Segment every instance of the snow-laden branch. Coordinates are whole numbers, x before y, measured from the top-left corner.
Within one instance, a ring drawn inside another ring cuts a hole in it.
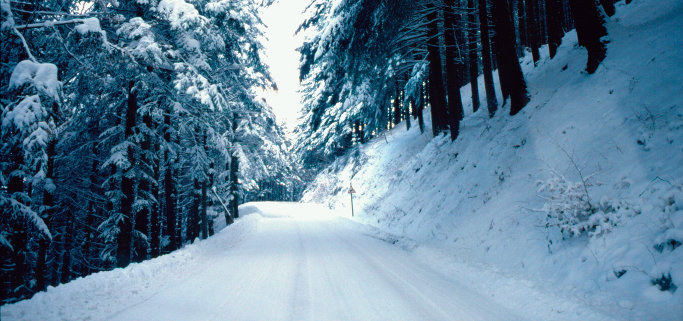
[[[47,21],[39,23],[34,23],[22,25],[15,26],[14,28],[18,30],[32,29],[37,28],[46,28],[61,25],[74,24],[78,23],[82,23],[87,19],[73,19],[71,20],[65,20]]]

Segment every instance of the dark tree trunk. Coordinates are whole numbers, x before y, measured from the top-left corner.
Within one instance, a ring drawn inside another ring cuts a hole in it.
[[[117,236],[117,267],[124,267],[130,264],[131,256],[131,252],[133,225],[133,219],[132,206],[135,198],[134,191],[134,180],[126,172],[122,173],[121,190],[122,194],[121,205],[121,212],[122,218],[118,221],[119,232]],[[133,134],[133,128],[136,123],[136,115],[138,107],[137,102],[137,91],[134,87],[134,81],[129,81],[128,96],[125,125],[124,134],[125,139],[128,140]],[[124,171],[134,171],[133,167],[136,162],[133,148],[129,146],[127,150],[129,163],[131,167]]]
[[[354,130],[356,134],[356,141],[360,144],[364,144],[365,142],[364,131],[361,123],[359,122],[361,121],[356,120],[354,123]]]
[[[475,4],[474,0],[468,0],[468,23],[469,21],[468,30],[468,42],[469,46],[468,50],[469,60],[469,70],[472,104],[473,112],[477,112],[480,106],[478,82],[478,77],[479,73],[478,66],[478,57],[477,48],[478,46],[476,36],[476,22],[477,17],[475,13]]]
[[[606,15],[609,17],[613,16],[615,13],[615,0],[600,0],[600,3],[602,6]]]
[[[73,241],[72,239],[74,235],[74,218],[71,217],[66,219],[64,230],[64,242],[62,254],[62,261],[60,281],[62,283],[68,283],[71,279],[71,253]]]
[[[489,113],[489,117],[493,117],[497,108],[497,98],[496,98],[493,80],[492,69],[491,52],[489,34],[489,24],[487,4],[487,0],[479,0],[479,16],[481,36],[482,52],[482,61],[484,78],[487,101],[487,105]]]
[[[510,115],[515,115],[526,105],[529,100],[525,82],[518,59],[516,55],[514,33],[512,21],[507,6],[503,3],[496,1],[494,3],[492,12],[495,23],[495,36],[497,47],[497,56],[499,68],[499,75],[501,83],[501,88],[507,88],[502,90],[504,98],[510,97],[511,103]]]
[[[208,236],[209,220],[208,222],[207,208],[208,204],[207,199],[207,191],[208,185],[206,181],[203,181],[201,191],[201,210],[200,214],[201,224],[201,239],[206,239]]]
[[[9,259],[3,262],[3,272],[6,276],[7,289],[5,300],[23,296],[20,287],[26,283],[25,280],[29,266],[27,261],[28,239],[28,229],[25,222],[22,221],[13,226],[14,230],[7,231],[12,248],[7,251],[11,253]],[[24,171],[20,170],[24,164],[23,152],[20,145],[13,145],[10,152],[11,157],[10,162],[11,169],[7,171],[10,175],[6,187],[7,195],[19,202],[25,205],[28,200],[25,196]],[[4,220],[7,214],[4,208],[0,208],[0,214]],[[0,247],[7,248],[4,244],[0,244]],[[5,257],[0,258],[5,260]]]
[[[200,193],[201,185],[198,179],[196,177],[193,182],[192,193],[192,201],[190,209],[188,214],[186,235],[186,239],[191,242],[194,242],[195,238],[199,237],[199,214],[201,203],[201,198]]]
[[[606,56],[607,32],[605,25],[607,19],[601,6],[598,0],[570,0],[571,9],[574,19],[579,45],[583,46],[587,49],[588,57],[586,71],[590,74],[594,73]]]
[[[459,54],[459,45],[456,41],[456,35],[455,37],[456,28],[454,24],[456,19],[455,11],[455,0],[445,0],[444,16],[444,38],[446,49],[446,79],[448,99],[448,118],[451,140],[455,140],[458,136],[460,122],[463,117],[463,113],[462,100],[460,90],[460,77],[462,69],[462,61],[463,57]]]
[[[36,282],[36,291],[43,291],[47,288],[46,276],[47,272],[46,263],[46,259],[48,250],[50,243],[48,240],[43,237],[39,241],[39,247],[36,260],[35,276]]]
[[[201,208],[200,215],[201,227],[200,225],[201,231],[201,239],[206,239],[208,236],[208,225],[209,227],[207,212],[207,204],[208,206],[207,197],[207,193],[208,183],[206,177],[209,174],[205,172],[204,177],[201,183]],[[207,144],[207,136],[205,128],[202,133],[202,143],[206,153],[208,149]]]
[[[528,40],[532,55],[532,58],[535,65],[540,59],[540,55],[539,51],[540,43],[539,27],[538,10],[537,0],[526,0],[526,12],[528,32]],[[503,0],[496,0],[499,1],[505,1]]]
[[[429,71],[429,93],[431,105],[432,125],[433,135],[436,136],[441,132],[447,129],[446,101],[443,82],[442,68],[438,33],[437,17],[438,13],[432,4],[428,4],[428,8],[429,12],[427,18],[429,22],[428,27],[428,49]]]
[[[160,209],[160,193],[158,183],[153,185],[152,190],[152,196],[155,200],[152,205],[150,220],[150,232],[151,236],[150,245],[150,256],[154,258],[160,255],[161,222],[160,217],[161,216]],[[155,157],[153,164],[153,179],[156,183],[160,181],[160,162],[159,157],[160,145],[157,139],[153,149]],[[158,128],[158,123],[156,125]]]
[[[83,252],[85,256],[85,262],[83,262],[81,271],[82,275],[89,275],[92,271],[91,267],[92,263],[91,261],[94,256],[92,252],[92,245],[95,239],[96,228],[94,227],[95,217],[99,212],[98,207],[94,201],[91,199],[88,203],[88,211],[86,214],[85,239]],[[93,156],[90,170],[89,185],[89,190],[94,193],[100,194],[102,192],[99,188],[97,182],[97,176],[99,172],[99,163],[97,155],[98,153],[98,143],[94,142],[92,145],[92,154]]]
[[[411,112],[410,110],[412,103],[408,103],[407,105],[404,105],[405,111],[406,129],[408,131],[409,131],[412,125],[411,122]],[[405,96],[405,93],[404,94]]]
[[[96,213],[97,209],[94,202],[90,201],[88,205],[88,212],[86,215],[86,225],[84,230],[85,236],[84,247],[83,251],[84,255],[84,262],[82,262],[81,275],[88,275],[93,272],[92,263],[94,256],[92,249],[92,245],[94,241],[96,229],[93,227]]]
[[[28,245],[29,241],[28,234],[28,228],[26,222],[20,222],[14,231],[10,232],[10,241],[13,246],[12,259],[13,266],[11,271],[9,293],[10,293],[8,297],[21,298],[29,294],[26,287],[28,279],[26,280],[30,266],[28,259]]]
[[[401,113],[400,92],[398,79],[395,79],[395,83],[394,87],[395,87],[393,110],[393,122],[394,126],[399,124],[401,121],[401,117],[402,111]]]
[[[547,44],[548,34],[547,36],[546,6],[544,0],[536,0],[537,13],[539,36],[539,45]]]
[[[168,103],[164,113],[164,121],[163,136],[166,146],[164,153],[164,172],[163,185],[164,195],[163,214],[165,222],[165,235],[169,237],[169,243],[163,252],[170,252],[180,248],[180,240],[178,232],[176,204],[176,185],[174,177],[174,163],[170,149],[173,141],[171,135],[172,129],[171,116],[173,112],[173,106]]]
[[[406,120],[406,127],[407,131],[410,130],[411,126],[412,126],[411,121],[411,108],[412,104],[410,102],[406,102],[405,91],[405,85],[401,91],[400,99],[405,120]],[[408,75],[405,75],[404,82],[402,83],[406,84],[408,81]]]
[[[527,21],[527,17],[525,13],[526,3],[525,5],[525,0],[517,0],[516,5],[517,3],[517,9],[519,36],[519,42],[521,49],[528,45],[528,29],[526,21]]]
[[[239,184],[238,179],[239,163],[239,159],[236,154],[232,154],[230,164],[230,176],[231,180],[230,189],[230,194],[231,196],[229,209],[234,219],[239,217],[238,207],[239,203]]]
[[[48,250],[51,241],[45,236],[41,234],[39,242],[39,248],[37,256],[36,269],[36,290],[41,291],[45,290],[47,285],[46,280],[47,266],[46,262]],[[42,218],[45,224],[51,229],[51,221],[53,213],[54,199],[54,188],[45,188],[43,194],[43,208]],[[56,140],[51,138],[47,145],[46,151],[47,159],[45,178],[50,181],[54,180],[54,160],[56,153]]]
[[[239,159],[236,150],[233,149],[231,152],[230,165],[230,196],[231,196],[229,209],[234,219],[239,217],[238,207],[239,203],[239,184],[238,180],[239,168]],[[235,116],[233,119],[233,135],[237,136],[236,135],[237,129],[239,119]],[[233,140],[233,143],[236,143],[236,140]],[[226,221],[228,219],[226,216]]]
[[[562,27],[562,14],[561,7],[562,5],[561,0],[546,0],[546,17],[548,33],[548,39],[549,57],[552,59],[556,54],[558,48],[561,44],[564,33]]]
[[[572,0],[562,0],[562,6],[561,4],[563,16],[563,32],[567,32],[575,28],[574,25],[574,20],[570,4],[569,2]]]
[[[425,90],[425,86],[421,85],[420,86],[420,92],[422,96],[418,103],[415,107],[415,111],[416,117],[418,120],[418,126],[420,130],[421,133],[424,133],[424,123],[423,110],[427,100]]]
[[[151,189],[152,183],[148,179],[153,176],[153,173],[148,172],[152,167],[153,158],[152,153],[151,131],[153,126],[151,114],[148,112],[143,115],[143,123],[147,130],[141,134],[145,136],[141,144],[142,154],[140,158],[142,170],[146,172],[146,177],[142,177],[138,185],[138,196],[140,199],[147,200],[148,204],[144,205],[136,214],[135,223],[135,231],[149,237],[149,226],[151,211],[150,211],[153,200],[151,198]],[[134,237],[134,262],[141,262],[149,257],[149,245],[148,241],[139,237]]]

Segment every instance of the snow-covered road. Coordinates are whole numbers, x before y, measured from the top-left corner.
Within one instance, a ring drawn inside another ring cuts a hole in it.
[[[429,247],[350,220],[319,206],[296,203],[250,203],[240,206],[242,217],[234,224],[206,240],[196,242],[170,254],[121,269],[97,273],[38,293],[33,298],[1,307],[0,320],[320,320],[583,320],[611,320],[578,300],[539,289],[532,283],[480,266],[456,262],[447,252],[431,251]]]
[[[433,271],[406,252],[363,231],[358,225],[342,218],[310,211],[310,206],[295,204],[268,203],[257,206],[263,216],[254,232],[236,246],[221,252],[203,264],[202,268],[176,284],[166,288],[146,300],[112,315],[112,320],[386,320],[514,320],[521,319],[509,311],[472,291],[466,287]]]

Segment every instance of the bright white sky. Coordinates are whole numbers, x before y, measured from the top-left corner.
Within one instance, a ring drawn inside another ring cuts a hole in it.
[[[278,0],[273,5],[263,10],[261,16],[266,26],[265,35],[267,39],[265,46],[266,54],[265,61],[270,67],[270,71],[280,91],[268,91],[263,95],[272,107],[279,123],[284,123],[287,132],[291,132],[296,125],[298,116],[301,109],[298,77],[299,55],[296,50],[304,40],[294,34],[303,19],[302,11],[311,0]]]

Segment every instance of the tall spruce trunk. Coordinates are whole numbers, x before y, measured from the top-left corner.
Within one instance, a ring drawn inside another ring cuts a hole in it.
[[[200,196],[201,183],[196,177],[193,182],[192,191],[192,201],[188,215],[187,222],[186,239],[191,242],[195,242],[194,241],[199,235],[199,215],[201,204],[201,194]]]
[[[495,35],[495,39],[497,47],[497,56],[499,68],[499,75],[504,99],[509,96],[511,103],[510,114],[514,115],[520,111],[529,101],[526,85],[518,59],[516,55],[514,32],[510,14],[507,5],[502,1],[494,1],[492,12],[494,21]]]
[[[201,232],[201,239],[206,239],[208,236],[208,228],[209,226],[207,212],[207,204],[208,206],[207,197],[207,190],[208,186],[207,177],[205,177],[209,175],[206,171],[204,177],[201,183],[201,207],[200,216],[201,226],[200,224]],[[206,154],[208,150],[207,141],[207,136],[206,129],[203,129],[202,136],[202,143]]]
[[[476,36],[476,30],[477,16],[475,12],[475,4],[474,0],[468,0],[468,43],[469,70],[471,94],[473,112],[477,112],[480,106],[478,82],[479,68],[477,48],[478,46]]]
[[[160,255],[161,222],[160,217],[161,216],[159,203],[160,195],[158,183],[152,186],[152,196],[155,200],[152,205],[150,219],[150,257],[154,258]],[[159,157],[160,145],[157,139],[153,147],[153,151],[156,156],[153,162],[153,180],[156,182],[160,182],[160,162]],[[158,127],[158,122],[155,126]]]
[[[75,226],[74,217],[67,217],[64,228],[64,236],[63,238],[64,242],[62,254],[62,263],[61,268],[60,281],[62,284],[70,281],[72,276],[71,267],[71,263],[72,259],[71,254],[72,247],[74,242],[73,241]]]
[[[540,59],[540,52],[539,54],[540,41],[538,11],[538,7],[537,0],[526,0],[526,13],[528,32],[528,41],[531,51],[534,64],[535,66]],[[504,0],[496,0],[499,1],[506,1]]]
[[[583,46],[587,49],[588,55],[586,70],[589,74],[594,73],[600,64],[606,57],[607,31],[605,25],[607,18],[598,0],[571,0],[569,1],[574,19],[579,45]]]
[[[613,16],[615,13],[615,0],[600,0],[600,3],[604,10],[605,14],[609,17]]]
[[[462,68],[462,58],[460,54],[459,44],[457,43],[455,34],[456,30],[455,26],[456,16],[454,12],[455,8],[455,0],[444,0],[445,5],[443,14],[444,16],[444,39],[446,48],[445,52],[446,56],[446,80],[448,100],[448,119],[449,123],[451,140],[455,140],[458,136],[459,132],[460,122],[463,117],[463,109],[460,88]]]
[[[208,204],[207,199],[207,191],[208,185],[206,181],[203,180],[201,190],[201,210],[200,214],[201,226],[201,239],[205,239],[208,237],[209,221],[208,222],[207,208]]]
[[[416,117],[418,121],[418,125],[419,129],[422,134],[424,133],[424,121],[423,110],[427,100],[426,95],[425,85],[421,84],[419,88],[420,93],[422,97],[421,98],[416,105],[415,108],[414,113],[415,111],[415,117]]]
[[[393,121],[394,125],[398,125],[401,121],[402,115],[400,100],[400,93],[398,77],[397,76],[394,82],[394,94],[393,115]]]
[[[136,213],[135,224],[135,231],[145,235],[149,240],[149,226],[151,211],[151,206],[152,200],[150,199],[152,183],[147,179],[154,175],[151,173],[145,173],[147,177],[142,177],[138,185],[138,197],[150,201]],[[143,123],[149,132],[143,133],[144,138],[141,144],[141,148],[142,152],[140,161],[145,171],[151,169],[153,159],[151,159],[152,147],[151,137],[152,123],[152,117],[149,111],[143,115]],[[141,262],[149,257],[149,245],[147,241],[136,238],[134,240],[134,253],[133,257],[135,262]]]
[[[493,80],[492,70],[491,51],[489,33],[489,24],[487,0],[479,0],[479,15],[481,39],[482,49],[481,47],[482,55],[482,61],[485,87],[489,117],[493,117],[497,108],[497,100]]]
[[[36,280],[36,290],[41,291],[45,290],[47,286],[46,277],[47,270],[46,268],[47,264],[46,264],[48,249],[50,245],[50,240],[45,236],[41,234],[39,242],[39,247],[36,260],[35,278]],[[53,213],[54,200],[53,189],[45,188],[43,194],[43,204],[44,208],[42,214],[42,218],[46,225],[51,229],[51,221]],[[47,159],[45,178],[50,181],[54,180],[54,160],[56,153],[56,140],[52,137],[47,145],[46,151]]]
[[[163,180],[164,200],[164,204],[163,208],[165,221],[165,235],[169,237],[169,243],[165,252],[170,252],[180,248],[180,238],[177,229],[176,193],[177,194],[173,167],[174,167],[171,151],[169,150],[172,143],[171,130],[172,132],[171,116],[173,112],[172,104],[168,104],[164,114],[164,139],[166,146],[164,153],[164,176]]]
[[[238,207],[239,203],[239,183],[238,179],[239,169],[239,160],[237,152],[234,148],[231,150],[230,165],[229,163],[230,168],[229,172],[230,180],[230,196],[231,196],[229,209],[231,213],[233,220],[239,217]],[[233,144],[237,143],[235,138],[237,134],[238,124],[239,120],[236,114],[233,118],[232,130],[233,132]],[[226,216],[226,222],[228,219]]]
[[[122,195],[121,204],[121,213],[122,217],[118,223],[119,232],[117,236],[117,267],[124,267],[130,264],[131,257],[133,220],[132,206],[135,198],[134,191],[134,180],[124,171],[121,176],[121,191]],[[136,123],[136,114],[138,109],[137,100],[137,91],[134,87],[134,82],[130,80],[129,85],[124,134],[124,139],[127,140],[133,135],[133,129]],[[127,148],[127,155],[130,166],[126,171],[132,171],[136,161],[133,146]]]
[[[86,216],[85,237],[84,248],[83,252],[85,256],[85,261],[82,265],[81,272],[82,275],[88,275],[93,271],[91,261],[95,255],[92,250],[92,245],[95,239],[96,228],[93,226],[95,221],[95,216],[99,216],[99,208],[93,200],[89,200],[88,203],[88,208]],[[93,142],[91,151],[93,156],[91,164],[89,180],[89,190],[98,194],[102,192],[99,188],[97,181],[99,170],[99,163],[97,155],[98,153],[98,142]]]
[[[427,18],[429,22],[427,34],[428,40],[429,79],[430,84],[429,89],[429,93],[431,105],[432,125],[433,136],[437,136],[441,132],[446,130],[447,126],[446,103],[443,80],[441,59],[439,43],[437,17],[438,13],[433,4],[428,4],[428,8],[429,12]]]
[[[516,0],[517,10],[517,15],[518,31],[517,33],[519,37],[518,41],[521,48],[528,45],[528,35],[527,26],[526,19],[527,21],[525,10],[526,7],[525,0]],[[521,50],[520,51],[523,55],[523,50]]]
[[[402,108],[406,122],[406,130],[409,131],[411,127],[411,103],[406,103],[405,94],[405,90],[404,87],[401,91],[400,100],[402,104]],[[409,75],[406,74],[403,80],[403,84],[406,84],[408,81]]]
[[[546,17],[548,33],[548,42],[549,56],[552,60],[556,54],[558,48],[561,44],[564,33],[562,26],[562,13],[561,9],[562,5],[561,0],[546,0]]]

